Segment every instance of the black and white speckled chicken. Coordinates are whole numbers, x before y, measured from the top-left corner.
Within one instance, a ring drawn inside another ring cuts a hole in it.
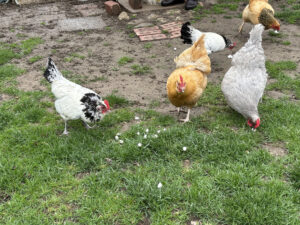
[[[65,122],[65,128],[63,134],[68,135],[67,126],[67,121],[72,120],[81,119],[84,123],[87,128],[91,128],[87,123],[93,123],[101,120],[105,114],[110,108],[109,104],[107,100],[103,100],[98,94],[91,90],[87,88],[83,87],[64,78],[56,66],[51,58],[48,59],[47,67],[44,73],[44,76],[51,85],[52,93],[56,96],[55,107],[57,112],[58,112]]]

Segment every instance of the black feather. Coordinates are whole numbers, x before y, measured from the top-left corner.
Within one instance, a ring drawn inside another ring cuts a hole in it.
[[[183,43],[186,44],[192,44],[191,33],[191,29],[188,27],[191,25],[190,22],[187,22],[183,24],[181,30],[181,37],[179,38],[183,39]]]
[[[101,97],[98,95],[94,93],[86,93],[82,98],[80,101],[85,105],[85,109],[84,107],[83,111],[87,119],[88,118],[91,122],[95,121],[95,115],[97,112],[97,106],[99,105],[99,101],[101,101]]]

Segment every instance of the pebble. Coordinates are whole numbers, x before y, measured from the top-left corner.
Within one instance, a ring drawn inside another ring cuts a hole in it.
[[[119,20],[129,20],[129,16],[124,10],[123,13],[122,11],[118,17]]]

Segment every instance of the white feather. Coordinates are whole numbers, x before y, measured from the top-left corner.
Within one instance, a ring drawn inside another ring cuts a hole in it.
[[[210,32],[202,32],[199,30],[189,25],[191,37],[192,43],[194,43],[203,35],[201,34],[205,34],[205,38],[204,39],[205,43],[205,47],[207,51],[208,54],[210,54],[213,52],[215,52],[223,50],[226,46],[226,44],[223,37],[220,35],[216,33]]]

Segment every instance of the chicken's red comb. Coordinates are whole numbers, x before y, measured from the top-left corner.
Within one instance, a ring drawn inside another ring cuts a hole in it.
[[[183,82],[183,78],[181,74],[180,76],[180,82],[182,85]]]

